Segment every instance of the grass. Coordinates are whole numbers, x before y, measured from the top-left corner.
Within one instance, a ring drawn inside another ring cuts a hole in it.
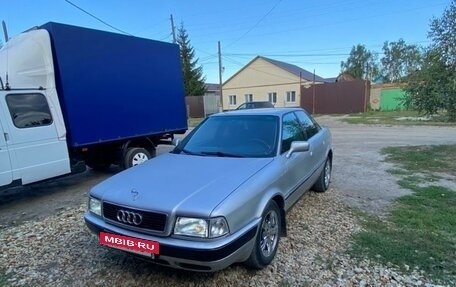
[[[438,146],[426,146],[404,147],[390,147],[386,148],[382,151],[386,156],[387,161],[400,165],[404,171],[413,172],[415,173],[420,172],[430,173],[441,172],[456,176],[456,145],[440,145]]]
[[[363,231],[354,235],[354,243],[351,251],[352,255],[359,257],[368,256],[385,263],[390,262],[404,268],[406,264],[412,269],[416,267],[424,271],[432,278],[439,282],[451,284],[456,283],[456,191],[440,186],[423,186],[422,182],[428,182],[433,179],[432,172],[450,172],[452,176],[456,176],[455,171],[456,145],[449,146],[411,147],[386,148],[383,152],[387,155],[386,159],[399,165],[400,169],[391,170],[400,177],[399,184],[403,187],[412,190],[413,194],[398,198],[389,216],[385,219],[364,215]],[[423,174],[427,175],[423,179]]]
[[[448,126],[452,126],[456,125],[456,123],[447,122],[443,116],[437,115],[433,116],[428,120],[424,120],[423,114],[422,116],[416,111],[409,111],[405,110],[403,111],[370,111],[363,113],[351,114],[347,117],[342,119],[342,121],[352,124],[373,124],[396,125],[431,125]]]

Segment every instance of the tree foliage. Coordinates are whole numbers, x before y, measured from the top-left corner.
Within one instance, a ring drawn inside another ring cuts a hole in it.
[[[426,114],[434,114],[441,110],[446,111],[449,121],[456,121],[456,0],[453,0],[448,8],[444,12],[441,18],[434,18],[431,23],[428,36],[432,41],[430,48],[426,52],[421,69],[417,71],[410,77],[406,91],[405,103],[409,106],[414,108]]]
[[[419,69],[422,60],[421,56],[421,52],[418,46],[410,44],[406,44],[403,39],[400,39],[396,42],[391,42],[385,41],[383,48],[383,53],[384,55],[381,60],[381,65],[382,67],[381,72],[386,81],[392,83],[405,81],[407,76],[413,72]]]
[[[345,62],[343,60],[341,63],[341,69],[343,73],[347,73],[358,79],[364,79],[368,78],[371,79],[377,76],[379,71],[375,55],[371,51],[367,50],[364,45],[358,44],[357,46],[353,46],[349,56]]]
[[[180,53],[182,64],[185,92],[187,96],[199,96],[203,95],[206,91],[205,84],[205,77],[203,77],[203,67],[200,65],[198,65],[198,60],[195,56],[194,48],[191,46],[188,34],[182,23],[178,30],[177,38],[177,42],[180,47]]]

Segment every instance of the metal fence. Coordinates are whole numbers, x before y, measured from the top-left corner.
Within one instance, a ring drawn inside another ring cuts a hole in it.
[[[189,96],[185,97],[186,106],[187,108],[187,116],[190,118],[203,118],[211,114],[219,112],[220,102],[220,97],[215,95],[207,95],[205,96]]]
[[[301,106],[309,112],[311,113],[324,114],[339,114],[365,112],[369,100],[370,84],[368,81],[355,80],[353,81],[349,81],[332,83],[316,84],[306,88],[301,86]]]

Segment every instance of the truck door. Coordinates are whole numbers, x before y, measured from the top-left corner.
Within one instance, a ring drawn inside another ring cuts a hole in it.
[[[6,122],[4,125],[8,125],[9,135],[8,147],[12,158],[12,163],[13,177],[21,179],[23,184],[31,183],[37,181],[68,173],[71,171],[66,139],[59,139],[51,111],[53,110],[42,91],[20,91],[7,94],[0,100],[4,101],[0,105],[5,116]]]
[[[12,181],[12,177],[11,162],[7,143],[6,138],[7,134],[4,130],[2,124],[2,113],[0,110],[0,186],[3,186],[11,183]]]

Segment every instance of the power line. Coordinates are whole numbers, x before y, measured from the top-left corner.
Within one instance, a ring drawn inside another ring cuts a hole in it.
[[[91,13],[87,11],[75,4],[68,0],[66,0],[64,1],[81,11],[92,17],[100,22],[113,29],[124,34],[131,36],[133,36],[133,35],[123,30],[117,28],[103,20]]]
[[[248,30],[238,38],[226,46],[225,48],[227,48],[231,46],[240,40],[244,37],[260,24],[275,8],[279,5],[282,0],[280,0],[262,17]]]

